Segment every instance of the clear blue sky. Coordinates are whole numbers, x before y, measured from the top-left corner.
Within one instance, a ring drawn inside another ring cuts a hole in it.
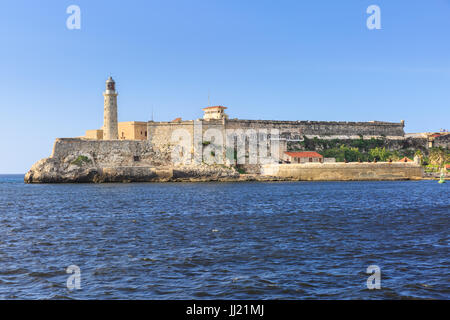
[[[119,96],[119,121],[150,120],[153,105],[155,120],[194,119],[202,117],[201,107],[208,105],[208,90],[211,96],[211,103],[227,106],[230,117],[253,119],[364,121],[369,120],[395,121],[406,120],[406,132],[434,131],[443,128],[450,129],[450,0],[409,1],[405,0],[288,1],[248,0],[125,1],[59,0],[26,1],[20,0],[2,0],[0,6],[0,173],[25,173],[36,160],[49,156],[55,138],[81,136],[86,129],[100,128],[102,124],[104,82],[110,74],[116,79]],[[66,25],[66,7],[76,3],[81,9],[81,30],[67,30]],[[367,6],[377,4],[381,9],[382,30],[367,30]]]

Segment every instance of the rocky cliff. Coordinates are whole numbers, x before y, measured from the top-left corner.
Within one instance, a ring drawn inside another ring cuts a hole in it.
[[[52,154],[49,158],[43,159],[34,164],[23,180],[28,183],[60,183],[83,182],[134,182],[157,181],[213,181],[239,179],[239,173],[233,168],[217,165],[209,165],[173,166],[170,160],[170,148],[154,150],[147,141],[97,141],[81,139],[56,139]]]

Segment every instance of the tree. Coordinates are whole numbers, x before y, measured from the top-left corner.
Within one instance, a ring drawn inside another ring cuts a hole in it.
[[[359,160],[362,156],[358,148],[352,148],[342,145],[340,149],[342,150],[345,156],[345,159],[350,162],[355,162]]]
[[[382,148],[378,147],[373,148],[375,149],[370,149],[369,151],[369,155],[374,159],[378,160],[379,161],[387,161],[390,156],[391,156],[390,152],[385,149],[385,147]]]
[[[323,151],[323,156],[329,158],[335,158],[337,162],[344,162],[345,159],[349,162],[355,162],[363,158],[363,156],[360,151],[356,148],[352,148],[345,145],[341,145],[339,148],[335,148],[329,149]]]

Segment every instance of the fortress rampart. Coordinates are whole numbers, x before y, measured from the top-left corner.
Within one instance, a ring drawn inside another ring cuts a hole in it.
[[[69,165],[80,156],[87,157],[89,164],[101,167],[114,165],[121,166],[159,166],[171,164],[170,153],[165,153],[158,149],[153,149],[148,141],[134,140],[89,140],[77,138],[57,138],[54,144],[52,154],[50,158],[65,162]]]
[[[194,128],[195,125],[201,125],[202,129],[202,135],[209,129],[213,128],[219,130],[225,138],[226,130],[268,130],[268,134],[273,129],[279,129],[280,139],[290,141],[298,141],[302,140],[303,136],[316,136],[330,139],[335,138],[342,139],[359,138],[360,136],[373,137],[386,137],[390,139],[402,140],[405,134],[403,122],[396,123],[382,122],[337,122],[315,121],[286,121],[264,120],[251,120],[229,119],[206,120],[170,122],[157,122],[149,121],[147,127],[148,135],[148,139],[154,147],[161,147],[169,145],[175,130],[186,130],[189,134],[193,144]]]
[[[226,121],[226,127],[234,129],[240,128],[243,129],[278,129],[282,132],[289,132],[293,134],[328,136],[351,136],[355,135],[384,136],[404,136],[404,123],[402,122],[397,123],[381,122],[345,122],[323,121],[287,121],[265,120],[249,120],[231,119]]]

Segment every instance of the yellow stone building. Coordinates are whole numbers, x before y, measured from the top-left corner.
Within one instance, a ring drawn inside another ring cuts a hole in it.
[[[103,130],[101,129],[97,129],[93,130],[87,130],[84,137],[83,138],[95,140],[103,140]]]
[[[130,121],[128,122],[119,122],[118,124],[119,140],[147,140],[147,122],[137,121]]]
[[[128,122],[118,122],[118,130],[119,140],[147,140],[147,122],[135,121],[130,121]],[[94,130],[87,130],[84,137],[85,139],[98,140],[103,140],[103,129],[96,129]]]

